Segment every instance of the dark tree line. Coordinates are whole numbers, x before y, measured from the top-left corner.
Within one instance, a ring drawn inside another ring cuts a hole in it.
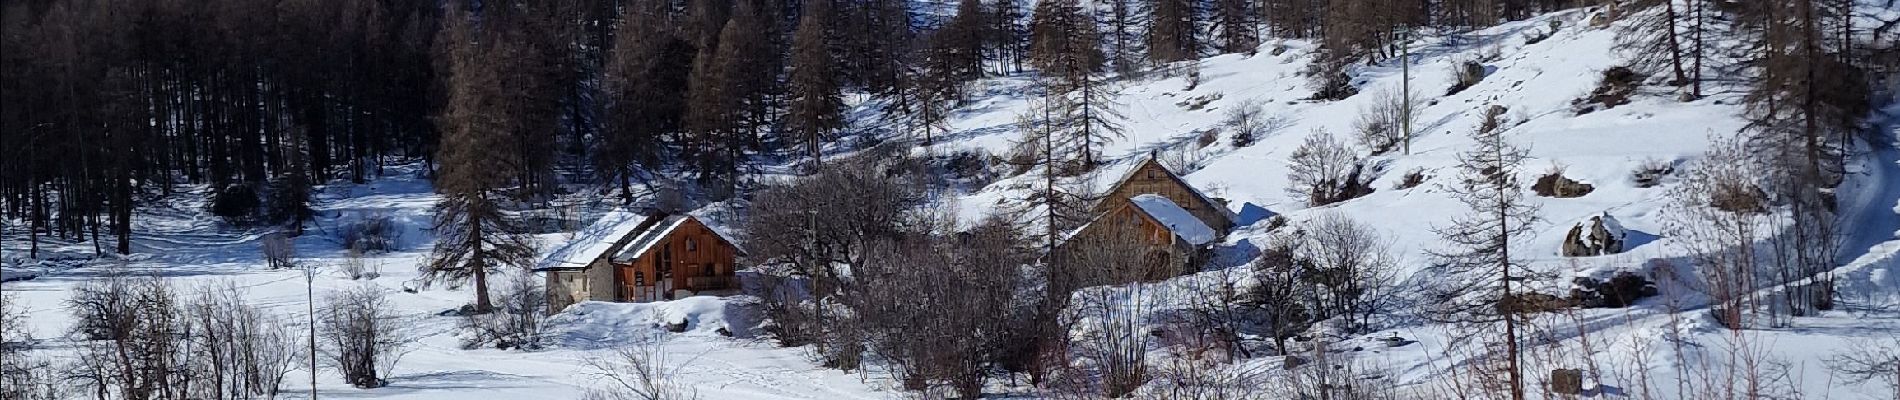
[[[852,133],[899,133],[927,145],[947,131],[950,111],[964,101],[968,81],[1032,67],[1043,80],[1044,120],[1056,138],[1046,151],[1073,173],[1099,163],[1101,145],[1121,135],[1110,99],[1117,79],[1137,78],[1143,69],[1192,70],[1191,60],[1218,53],[1250,53],[1269,37],[1315,39],[1320,45],[1317,99],[1342,98],[1356,93],[1344,67],[1357,62],[1386,62],[1409,30],[1453,35],[1551,10],[1601,3],[1581,0],[1128,0],[1086,5],[1071,1],[965,0],[948,15],[917,15],[905,0],[605,0],[570,2],[437,2],[406,0],[291,0],[237,1],[21,0],[4,4],[0,115],[0,212],[41,236],[93,241],[101,251],[129,252],[135,209],[192,183],[208,186],[212,211],[238,223],[298,224],[309,218],[310,187],[341,178],[361,182],[396,160],[420,160],[450,178],[456,162],[481,162],[482,187],[511,207],[543,203],[568,183],[595,183],[631,204],[647,180],[662,177],[694,182],[713,198],[743,194],[759,162],[778,159],[821,159],[824,143]],[[1829,182],[1850,125],[1866,112],[1865,68],[1892,51],[1859,42],[1865,33],[1892,35],[1893,25],[1857,26],[1849,1],[1817,0],[1767,4],[1649,0],[1617,3],[1609,14],[1645,17],[1628,39],[1643,49],[1640,67],[1659,68],[1699,97],[1704,77],[1747,71],[1762,82],[1749,98],[1759,131],[1793,147],[1805,182]],[[883,108],[883,120],[855,121],[846,117],[847,92]],[[1744,49],[1709,49],[1705,35],[1738,31],[1754,39]],[[1751,54],[1745,66],[1702,65],[1716,51]],[[480,131],[489,138],[451,141],[455,134]],[[489,71],[458,72],[458,63]]]

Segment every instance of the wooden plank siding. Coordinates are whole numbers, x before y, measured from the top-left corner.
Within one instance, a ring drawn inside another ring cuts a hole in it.
[[[1103,198],[1092,210],[1092,214],[1098,215],[1114,211],[1131,204],[1130,198],[1143,194],[1155,194],[1163,196],[1181,207],[1223,236],[1229,233],[1234,222],[1229,218],[1227,213],[1215,207],[1225,207],[1220,204],[1213,204],[1194,189],[1151,157],[1136,167]]]
[[[681,291],[698,292],[736,289],[735,273],[736,247],[696,219],[689,218],[637,258],[625,264],[618,265],[615,281],[620,286],[619,301],[650,301],[671,299],[674,292]]]

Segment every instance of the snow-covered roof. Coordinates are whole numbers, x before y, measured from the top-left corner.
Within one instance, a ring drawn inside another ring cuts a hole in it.
[[[1213,241],[1217,237],[1217,233],[1202,221],[1166,197],[1155,194],[1142,194],[1131,197],[1130,201],[1135,207],[1155,220],[1179,237],[1196,246],[1203,245]]]
[[[683,214],[669,216],[655,224],[650,228],[641,233],[612,258],[616,262],[627,262],[641,257],[657,243],[690,220],[695,219],[690,215]],[[737,241],[727,234],[707,224],[707,229],[711,231],[723,241],[737,249]]]
[[[639,229],[648,218],[638,213],[617,209],[607,213],[585,228],[577,232],[573,240],[568,241],[546,255],[536,266],[535,270],[564,269],[578,269],[584,267],[624,244],[624,239]]]

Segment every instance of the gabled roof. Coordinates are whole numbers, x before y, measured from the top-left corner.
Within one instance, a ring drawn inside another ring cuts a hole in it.
[[[1141,194],[1130,198],[1131,204],[1175,235],[1196,246],[1207,244],[1217,238],[1217,232],[1199,219],[1167,198],[1156,194]]]
[[[1215,201],[1197,188],[1189,183],[1182,177],[1158,161],[1153,153],[1149,157],[1127,169],[1117,181],[1105,193],[1114,193],[1121,190],[1125,186],[1129,184],[1146,165],[1152,164],[1158,169],[1164,172],[1166,177],[1185,189],[1199,200],[1203,202],[1210,208],[1217,210],[1221,216],[1227,219],[1229,224],[1238,223],[1239,217],[1221,203]]]
[[[1186,242],[1195,246],[1205,245],[1218,239],[1219,233],[1186,210],[1164,196],[1153,194],[1142,194],[1131,197],[1129,204],[1123,207],[1132,207],[1140,215],[1160,225],[1172,234]],[[1114,213],[1119,209],[1101,213],[1082,225],[1066,233],[1061,237],[1060,242],[1065,243]]]
[[[690,221],[698,221],[694,216],[681,214],[661,217],[659,221],[648,228],[643,230],[611,259],[615,262],[627,262],[641,257],[656,244]],[[738,250],[737,241],[722,231],[700,221],[699,225],[704,226],[722,241]]]
[[[647,229],[662,218],[644,216],[627,210],[616,209],[607,213],[582,230],[578,231],[573,239],[549,252],[533,269],[539,271],[562,269],[581,269],[604,256],[625,246],[633,234]]]

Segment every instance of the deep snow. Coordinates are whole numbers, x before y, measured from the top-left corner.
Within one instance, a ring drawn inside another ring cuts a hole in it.
[[[1584,10],[1571,10],[1479,31],[1457,45],[1430,38],[1415,46],[1411,86],[1425,98],[1411,152],[1373,157],[1383,172],[1367,197],[1311,209],[1286,192],[1285,159],[1306,136],[1319,129],[1345,136],[1374,91],[1397,90],[1401,77],[1396,63],[1353,67],[1362,95],[1335,102],[1313,102],[1304,76],[1312,44],[1293,40],[1268,44],[1256,55],[1220,55],[1201,61],[1203,81],[1191,89],[1182,78],[1157,77],[1122,81],[1115,99],[1128,135],[1105,148],[1113,172],[1155,152],[1184,162],[1183,177],[1246,215],[1282,215],[1295,225],[1324,214],[1341,214],[1379,227],[1400,254],[1407,284],[1431,282],[1428,252],[1440,245],[1431,228],[1447,223],[1462,209],[1440,185],[1449,184],[1458,152],[1469,147],[1483,106],[1509,106],[1506,138],[1532,152],[1520,176],[1530,178],[1561,165],[1567,177],[1595,185],[1596,191],[1577,199],[1532,198],[1544,221],[1521,243],[1533,267],[1568,277],[1637,269],[1648,260],[1682,257],[1684,249],[1666,234],[1669,183],[1642,189],[1629,180],[1630,169],[1650,159],[1685,167],[1707,150],[1709,135],[1729,135],[1743,126],[1735,91],[1710,90],[1710,97],[1683,104],[1666,93],[1644,92],[1629,104],[1578,116],[1569,103],[1595,87],[1600,72],[1624,58],[1613,49],[1615,30],[1588,27]],[[681,379],[696,384],[708,399],[864,399],[901,397],[887,377],[876,371],[850,373],[818,368],[802,349],[784,349],[752,337],[749,298],[694,297],[666,303],[635,305],[583,303],[550,320],[556,347],[541,351],[462,350],[453,332],[457,320],[435,315],[469,302],[469,292],[435,287],[408,294],[416,263],[429,252],[429,215],[436,198],[412,165],[370,184],[328,184],[318,196],[318,228],[295,241],[303,262],[320,272],[311,284],[319,294],[361,284],[384,288],[421,341],[397,369],[388,389],[350,389],[327,369],[317,377],[322,398],[460,399],[465,398],[571,399],[599,383],[584,364],[636,338],[682,325],[665,350],[677,360],[690,360]],[[1640,375],[1659,388],[1744,344],[1790,364],[1805,398],[1881,398],[1882,386],[1842,384],[1823,368],[1827,357],[1900,332],[1900,314],[1857,306],[1797,320],[1793,328],[1752,331],[1736,337],[1714,325],[1703,312],[1650,301],[1629,309],[1586,311],[1563,317],[1566,328],[1554,329],[1540,352],[1604,364],[1610,373],[1585,383],[1637,394]],[[39,275],[35,280],[4,282],[4,290],[32,313],[30,325],[48,356],[65,352],[69,320],[60,305],[73,286],[116,265],[170,277],[183,287],[230,279],[248,288],[253,302],[301,319],[306,288],[302,272],[264,270],[257,244],[267,231],[234,229],[204,214],[198,197],[186,193],[145,211],[136,220],[133,257],[89,261],[92,244],[46,243],[46,261],[22,262],[26,242],[16,224],[0,231],[0,277]],[[1848,230],[1837,274],[1842,297],[1860,305],[1900,304],[1900,149],[1900,121],[1889,118],[1853,161],[1841,203]],[[1452,347],[1455,332],[1403,316],[1390,316],[1377,334],[1341,339],[1341,345],[1365,347],[1359,358],[1400,384],[1426,388],[1454,371],[1471,350]],[[1002,156],[1018,136],[1013,127],[1032,93],[1028,76],[1011,76],[975,82],[976,97],[953,114],[950,131],[933,151],[968,149]],[[371,214],[390,215],[403,229],[398,251],[372,256],[384,275],[371,281],[350,281],[335,273],[345,254],[330,234],[341,222]],[[1558,246],[1571,222],[1601,213],[1612,215],[1630,232],[1626,254],[1582,258],[1561,258]],[[1194,143],[1203,131],[1217,126],[1224,110],[1251,101],[1263,104],[1269,129],[1254,146],[1234,149],[1225,138],[1204,149]],[[953,195],[965,221],[1023,197],[1036,180],[1019,176]],[[1226,255],[1240,257],[1266,241],[1265,223],[1250,217],[1217,247]],[[1456,95],[1438,96],[1450,85],[1452,65],[1479,59],[1490,71],[1482,82]],[[1402,174],[1417,169],[1429,179],[1412,190],[1394,187]],[[1157,284],[1176,286],[1225,277],[1216,270]],[[544,234],[543,249],[556,249],[581,234]],[[1394,334],[1417,342],[1392,348],[1370,343]],[[1548,39],[1528,45],[1526,34],[1551,29],[1553,20],[1560,26]],[[302,390],[308,371],[292,371],[287,390]],[[1662,349],[1683,343],[1693,356],[1678,360]],[[1247,361],[1243,367],[1274,366],[1277,358]],[[1674,391],[1657,389],[1656,398],[1676,398]],[[1884,114],[1900,116],[1900,106],[1890,106]]]

